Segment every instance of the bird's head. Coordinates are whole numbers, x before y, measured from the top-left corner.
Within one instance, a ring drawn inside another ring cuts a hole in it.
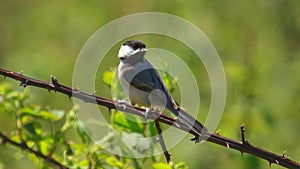
[[[135,56],[138,54],[139,56],[143,56],[147,50],[146,47],[146,46],[143,42],[136,40],[131,40],[123,43],[119,51],[118,55],[119,59],[123,60],[130,57]]]

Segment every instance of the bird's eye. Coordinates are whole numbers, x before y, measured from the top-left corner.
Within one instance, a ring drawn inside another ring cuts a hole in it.
[[[139,49],[147,48],[145,46],[145,44],[141,43],[137,43],[132,46],[132,47],[134,50]]]
[[[140,48],[140,45],[137,43],[135,44],[131,47],[135,50]]]

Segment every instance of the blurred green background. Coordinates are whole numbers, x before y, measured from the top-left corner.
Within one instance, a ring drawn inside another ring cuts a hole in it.
[[[48,80],[51,75],[55,75],[61,83],[71,86],[73,69],[77,57],[83,45],[92,34],[107,23],[125,15],[148,11],[169,13],[183,18],[191,22],[204,32],[212,42],[219,54],[224,66],[228,85],[226,107],[221,121],[218,127],[223,135],[240,140],[239,127],[241,123],[246,123],[246,137],[253,144],[276,153],[282,153],[286,150],[287,156],[299,162],[300,156],[299,132],[300,128],[300,16],[299,10],[300,2],[296,0],[286,1],[282,0],[242,1],[233,0],[225,1],[194,0],[190,1],[145,1],[141,0],[127,1],[58,1],[39,1],[35,0],[19,1],[7,1],[1,0],[0,13],[0,67],[16,72],[23,71],[25,75],[44,80]],[[268,168],[268,162],[249,155],[242,155],[236,151],[227,149],[210,143],[194,144],[189,141],[190,135],[184,141],[170,151],[175,162],[182,161],[186,162],[190,168],[221,168],[225,169],[238,168]],[[186,62],[197,76],[201,98],[201,105],[200,112],[207,111],[210,103],[210,85],[204,68],[201,63],[187,47],[171,38],[155,35],[139,35],[133,39],[140,39],[146,42],[148,47],[153,47],[165,49],[175,53]],[[72,106],[72,102],[65,96],[30,87],[33,96],[29,102],[52,107],[58,109],[69,110]],[[102,75],[104,71],[117,66],[119,61],[116,56],[119,45],[118,43],[108,54],[101,66],[96,81],[98,95],[110,98],[110,88],[102,82]],[[5,164],[5,168],[20,168],[27,165],[32,165],[30,160],[23,159],[14,160],[17,150],[1,146],[0,157],[0,163]],[[5,79],[17,90],[24,90],[17,86],[15,80]],[[6,123],[0,123],[0,130],[6,128]],[[1,122],[8,117],[1,115]],[[200,113],[199,121],[205,119]],[[272,165],[273,169],[282,167]],[[1,78],[0,82],[5,80]]]

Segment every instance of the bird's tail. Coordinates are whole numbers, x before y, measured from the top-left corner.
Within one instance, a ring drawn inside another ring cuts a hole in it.
[[[172,112],[173,113],[177,116],[178,120],[179,120],[187,127],[197,134],[200,137],[194,136],[196,137],[190,140],[192,140],[196,142],[200,142],[201,141],[200,136],[201,136],[205,135],[208,131],[208,129],[192,116],[179,107],[176,109],[170,109]]]

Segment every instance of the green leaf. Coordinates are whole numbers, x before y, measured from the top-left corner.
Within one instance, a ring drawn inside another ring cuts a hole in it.
[[[108,157],[106,160],[106,161],[110,166],[115,167],[122,168],[123,166],[123,164],[119,161],[116,159],[112,157]]]
[[[126,114],[117,111],[113,116],[113,124],[126,130],[126,131],[133,132],[144,133],[144,129],[142,121],[138,116],[129,114],[124,115]]]
[[[69,121],[67,120],[66,120],[63,125],[60,129],[60,132],[63,133],[67,131],[68,129],[72,127]]]
[[[21,142],[20,136],[16,134],[16,135],[11,136],[11,138],[10,139],[16,142]]]
[[[147,123],[147,128],[151,137],[153,136],[157,136],[157,128],[155,126],[154,121],[151,121]]]
[[[115,73],[115,70],[111,70],[109,71],[105,71],[103,75],[103,82],[110,86],[112,85],[113,78]]]
[[[64,155],[68,157],[69,156],[73,156],[74,154],[74,152],[71,147],[70,144],[65,144],[66,148],[65,152],[64,150]]]
[[[20,95],[20,93],[16,91],[12,91],[10,92],[6,95],[6,99],[19,99]]]
[[[40,150],[42,154],[48,154],[49,152],[49,148],[51,147],[51,143],[52,144],[50,139],[48,140],[43,139],[43,140],[39,142],[39,144]]]
[[[54,120],[59,120],[60,119],[65,115],[65,111],[63,110],[52,110],[52,114],[56,116],[56,119]]]
[[[121,138],[123,142],[126,146],[131,152],[136,151],[140,153],[142,153],[148,150],[149,150],[150,146],[151,146],[151,142],[149,140],[145,139],[143,139],[144,137],[144,135],[139,133],[130,133],[122,132]]]
[[[40,110],[40,107],[38,106],[30,106],[32,107],[27,106],[27,107],[21,109],[20,112],[21,117],[28,116],[29,116],[46,120],[56,121],[63,117],[64,113],[65,114],[63,110],[55,110],[51,111],[45,110]]]
[[[183,162],[179,162],[176,164],[175,163],[173,167],[175,168],[173,169],[188,169],[188,166]]]
[[[153,163],[152,167],[153,165],[153,169],[172,169],[172,167],[166,163]]]
[[[20,94],[20,99],[23,103],[26,99],[28,99],[30,95],[29,94],[29,88],[25,88],[23,92],[21,93]]]
[[[63,110],[54,110],[50,111],[44,110],[40,110],[42,111],[38,112],[37,116],[42,118],[46,120],[50,120],[55,121],[59,120],[62,116],[63,118],[64,112]]]
[[[27,130],[25,131],[27,131],[31,134],[35,136],[37,136],[41,134],[42,132],[42,125],[38,122],[31,122],[29,123],[28,123],[22,126]]]
[[[84,128],[83,124],[82,123],[78,121],[76,125],[76,131],[81,140],[83,144],[87,144],[90,140],[90,139],[87,134],[85,129]]]
[[[5,83],[1,84],[0,85],[0,95],[4,95],[8,93],[8,92],[12,90],[9,84]]]
[[[89,164],[89,161],[87,160],[84,160],[80,161],[77,165],[79,166],[77,167],[87,168]]]

